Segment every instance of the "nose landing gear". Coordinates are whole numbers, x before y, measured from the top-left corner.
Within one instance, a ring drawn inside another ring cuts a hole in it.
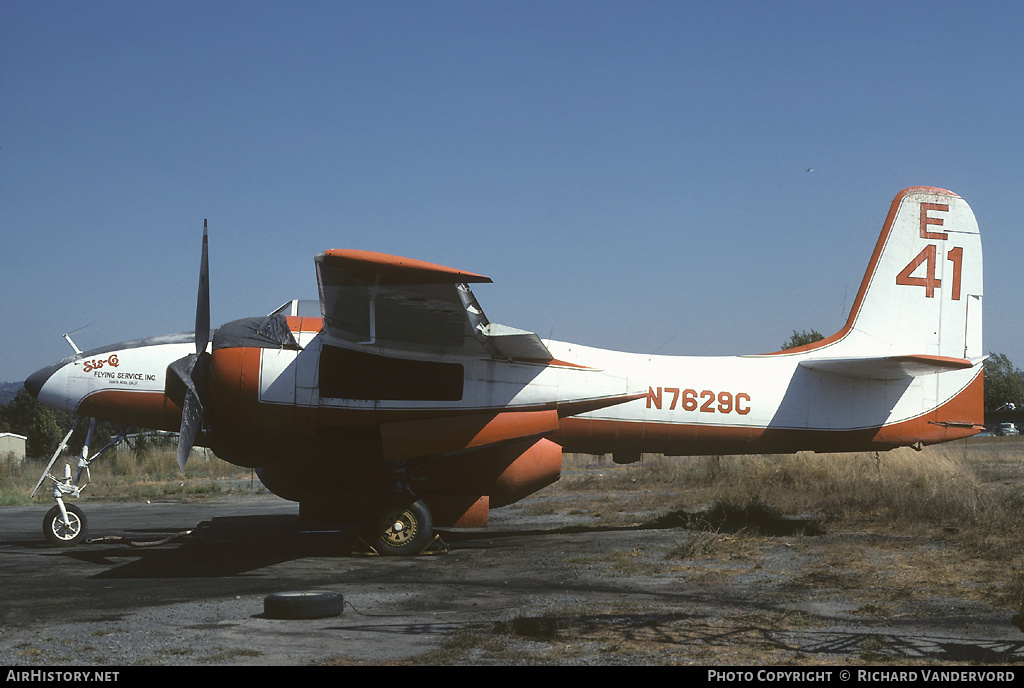
[[[72,427],[58,447],[32,492],[30,496],[34,496],[44,481],[48,478],[53,482],[53,496],[57,504],[48,511],[43,520],[43,531],[47,541],[56,546],[65,547],[75,546],[84,540],[87,530],[87,520],[82,509],[72,504],[66,504],[62,499],[66,496],[77,498],[89,482],[89,465],[102,454],[124,440],[130,429],[108,442],[100,451],[89,457],[89,447],[95,427],[95,419],[91,419],[74,478],[72,478],[70,464],[65,464],[64,477],[60,479],[50,474],[50,470],[65,447],[78,426],[81,418],[76,418]],[[85,484],[80,484],[83,474],[86,480]]]

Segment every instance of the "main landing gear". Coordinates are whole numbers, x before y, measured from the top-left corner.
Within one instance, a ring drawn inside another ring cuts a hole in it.
[[[384,510],[371,528],[369,535],[369,544],[378,554],[390,556],[415,555],[420,553],[434,540],[433,521],[429,510],[422,500],[410,496],[406,499],[395,499]]]
[[[370,508],[371,519],[366,529],[363,542],[375,553],[386,556],[409,556],[421,554],[440,540],[434,534],[432,513],[423,500],[417,497],[410,486],[416,482],[414,476],[419,466],[405,460],[388,464],[392,490],[375,506],[364,504]]]

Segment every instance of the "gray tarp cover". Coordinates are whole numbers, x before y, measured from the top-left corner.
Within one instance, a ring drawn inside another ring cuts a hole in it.
[[[288,325],[285,314],[278,313],[267,317],[246,318],[228,323],[218,328],[214,336],[214,349],[244,347],[302,349],[294,337]]]

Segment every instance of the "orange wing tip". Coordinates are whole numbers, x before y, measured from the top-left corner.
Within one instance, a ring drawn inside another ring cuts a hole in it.
[[[331,249],[320,254],[315,258],[318,264],[341,269],[360,275],[376,277],[380,276],[383,282],[389,284],[401,284],[490,283],[492,280],[486,276],[420,260],[363,250],[347,249]]]

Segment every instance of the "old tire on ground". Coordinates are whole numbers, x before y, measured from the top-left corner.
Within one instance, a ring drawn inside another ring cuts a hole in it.
[[[392,556],[415,555],[421,552],[433,539],[433,528],[432,517],[429,510],[422,500],[414,500],[410,498],[395,500],[381,515],[377,520],[373,536],[373,546],[380,554]]]
[[[66,504],[65,508],[67,512],[69,524],[65,524],[59,506],[55,505],[45,515],[43,525],[43,531],[46,538],[52,545],[63,547],[72,547],[83,541],[87,531],[87,519],[83,511],[78,507],[72,504]]]
[[[344,603],[342,594],[337,592],[318,590],[311,591],[294,591],[275,593],[268,596],[264,599],[264,612],[267,617],[277,619],[312,619],[339,616],[342,612]]]

